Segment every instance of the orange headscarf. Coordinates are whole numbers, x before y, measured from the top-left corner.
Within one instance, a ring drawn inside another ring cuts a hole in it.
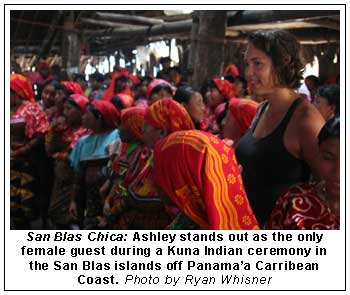
[[[102,99],[110,101],[114,95],[119,95],[119,92],[118,94],[114,92],[115,90],[115,86],[116,80],[122,77],[122,76],[127,77],[129,76],[128,72],[122,71],[124,72],[114,72],[112,75],[112,77],[111,82],[108,88],[104,91]],[[132,95],[130,87],[127,84],[122,92],[123,93],[131,96]]]
[[[145,120],[154,127],[161,129],[166,129],[168,134],[172,132],[178,131],[182,130],[195,129],[193,122],[190,116],[185,108],[179,103],[172,99],[161,99],[152,104],[148,110],[145,116]]]
[[[233,149],[211,134],[196,130],[187,130],[173,133],[157,142],[154,151],[154,171],[157,183],[182,212],[203,229],[209,229],[213,230],[220,229],[242,230],[259,229],[258,224],[248,201]]]
[[[74,94],[78,94],[83,95],[84,93],[79,83],[70,81],[61,81],[60,84],[65,87],[68,91]]]
[[[115,94],[120,98],[120,100],[123,106],[123,108],[128,108],[133,106],[134,104],[134,100],[132,96],[127,94],[121,93],[117,93],[119,94]]]
[[[129,107],[131,108],[123,109],[121,112],[121,121],[122,125],[135,135],[138,139],[142,139],[142,130],[144,123],[144,118],[146,113],[146,109],[145,108],[137,107]]]
[[[258,103],[252,100],[248,99],[231,99],[229,105],[229,109],[232,116],[236,123],[239,127],[241,134],[244,135],[249,128],[256,114],[258,106]]]
[[[35,102],[33,89],[31,84],[28,78],[22,75],[18,74],[12,74],[10,77],[10,87],[20,98],[28,101],[33,103]]]
[[[222,80],[218,78],[213,79],[213,80],[216,86],[220,92],[224,97],[226,100],[230,100],[232,98],[237,97],[236,90],[233,84],[226,80]]]

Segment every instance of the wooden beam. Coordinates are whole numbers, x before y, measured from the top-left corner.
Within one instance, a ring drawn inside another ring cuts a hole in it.
[[[340,30],[340,26],[339,22],[333,21],[329,19],[314,19],[316,20],[312,20],[306,21],[311,24],[315,24],[321,27],[322,27],[339,31]]]
[[[227,25],[228,27],[242,25],[246,25],[266,23],[272,22],[283,21],[304,21],[324,17],[341,15],[339,10],[245,10],[243,11],[232,11],[228,12],[228,20]]]
[[[155,25],[160,24],[164,22],[162,19],[150,18],[149,17],[137,16],[122,14],[114,13],[96,12],[95,14],[98,19],[102,19],[104,20],[122,22],[128,24],[132,24],[151,25]]]
[[[145,27],[129,30],[131,29],[118,29],[106,30],[88,31],[84,30],[83,32],[87,37],[94,38],[101,36],[118,36],[118,38],[126,37],[131,36],[154,36],[163,34],[163,35],[167,34],[183,32],[190,32],[192,25],[192,20],[186,20],[182,21],[170,23],[166,23],[150,26],[152,27]]]
[[[80,20],[81,23],[94,25],[99,26],[103,26],[111,28],[122,28],[126,29],[141,28],[145,26],[135,25],[131,25],[119,22],[113,22],[109,21],[92,19],[88,18],[81,17]]]

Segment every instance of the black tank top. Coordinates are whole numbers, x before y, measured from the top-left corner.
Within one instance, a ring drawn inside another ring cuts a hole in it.
[[[260,226],[263,226],[270,214],[274,206],[276,201],[282,192],[295,183],[308,181],[309,173],[309,168],[305,162],[296,158],[288,152],[284,145],[283,139],[285,131],[292,116],[296,108],[303,100],[303,98],[298,98],[291,105],[283,119],[274,131],[268,136],[261,138],[255,138],[253,134],[258,123],[268,104],[267,101],[263,103],[251,127],[238,143],[236,150],[236,156],[238,161],[243,167],[242,177],[249,200]]]

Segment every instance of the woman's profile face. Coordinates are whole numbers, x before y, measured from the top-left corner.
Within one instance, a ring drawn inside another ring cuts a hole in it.
[[[249,84],[252,94],[257,95],[267,95],[272,93],[274,88],[277,84],[277,80],[274,69],[272,59],[261,50],[255,47],[251,44],[249,44],[245,53],[245,77]]]
[[[202,95],[200,93],[196,92],[191,97],[187,105],[185,103],[185,107],[191,117],[194,122],[198,122],[198,123],[202,121],[204,116],[204,112],[205,106],[204,104]]]
[[[225,101],[225,99],[224,97],[217,88],[210,88],[209,86],[209,92],[210,94],[208,98],[208,105],[213,108],[214,108]]]

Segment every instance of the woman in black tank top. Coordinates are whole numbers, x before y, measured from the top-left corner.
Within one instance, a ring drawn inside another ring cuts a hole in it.
[[[303,67],[299,57],[300,45],[292,35],[287,32],[278,30],[253,33],[248,39],[248,46],[245,54],[246,66],[245,73],[253,95],[265,97],[266,101],[262,103],[250,129],[241,139],[236,148],[236,156],[243,168],[242,174],[243,180],[250,202],[260,226],[264,225],[272,210],[279,195],[290,186],[299,182],[306,181],[309,175],[309,166],[313,167],[315,159],[315,149],[317,149],[317,135],[325,122],[317,110],[309,103],[298,96],[294,89],[298,88],[302,79]]]

